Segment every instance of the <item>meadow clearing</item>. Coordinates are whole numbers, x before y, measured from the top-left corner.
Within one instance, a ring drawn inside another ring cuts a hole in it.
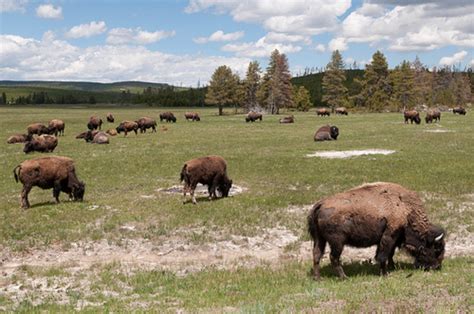
[[[373,114],[363,113],[344,116],[316,117],[313,109],[308,113],[294,112],[296,123],[283,125],[277,122],[282,116],[264,116],[263,122],[245,123],[243,114],[216,116],[217,109],[191,109],[201,114],[201,122],[186,122],[182,114],[190,109],[171,109],[178,119],[177,123],[159,123],[158,114],[170,109],[143,107],[71,107],[0,107],[1,142],[0,148],[0,310],[101,311],[155,310],[173,312],[214,312],[385,311],[470,312],[474,310],[474,225],[474,117],[471,111],[465,117],[442,112],[441,123],[404,125],[402,113]],[[341,282],[335,275],[326,256],[323,260],[322,282],[314,282],[310,276],[311,254],[306,218],[312,204],[321,198],[367,182],[395,182],[418,192],[424,201],[430,220],[447,229],[446,257],[441,271],[427,272],[413,269],[410,259],[402,251],[396,254],[397,269],[386,278],[378,277],[378,267],[370,262],[375,250],[346,249],[342,256],[349,279]],[[52,191],[34,188],[29,196],[32,208],[21,210],[18,197],[22,187],[13,180],[13,168],[24,160],[43,155],[38,153],[24,155],[22,144],[6,145],[7,136],[14,133],[25,133],[28,123],[47,122],[54,118],[65,120],[66,130],[53,154],[75,159],[78,178],[86,183],[85,202],[71,202],[61,193],[61,204],[52,204]],[[228,162],[228,173],[239,193],[231,197],[210,201],[203,195],[198,198],[198,204],[182,204],[182,195],[165,191],[179,185],[179,174],[184,161],[209,154],[222,155]],[[147,116],[158,119],[158,132],[112,136],[109,145],[92,145],[74,137],[84,130],[91,114],[99,115],[104,121],[103,130],[117,126],[119,121]],[[330,159],[306,156],[319,151],[342,151],[368,149],[394,150],[390,155],[366,155],[343,159]],[[315,143],[312,136],[319,127],[327,123],[337,125],[341,131],[337,141]],[[115,113],[115,124],[104,122],[108,111]]]

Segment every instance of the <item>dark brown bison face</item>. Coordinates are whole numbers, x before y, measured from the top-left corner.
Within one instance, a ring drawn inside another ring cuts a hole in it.
[[[85,192],[85,185],[83,182],[79,182],[79,183],[74,184],[72,190],[73,200],[78,201],[83,201],[83,197]]]
[[[29,142],[26,142],[23,150],[25,154],[26,153],[27,154],[33,151],[34,150],[34,146],[32,142],[31,141],[27,141]]]
[[[415,259],[415,267],[424,269],[425,270],[436,270],[441,268],[442,261],[444,257],[445,247],[445,239],[444,241],[445,232],[442,228],[432,225],[428,233],[425,237],[421,237],[418,235],[414,235],[410,229],[406,231],[406,242],[405,246],[409,252]]]
[[[219,191],[222,195],[222,197],[228,197],[230,189],[231,189],[233,181],[226,178],[225,179],[224,178],[218,188]]]
[[[177,120],[175,116],[171,116],[170,119],[172,122],[176,122]]]
[[[121,123],[116,129],[117,133],[121,134],[120,133],[125,131],[124,127]]]
[[[421,122],[421,120],[419,116],[416,116],[415,115],[414,120],[416,124],[420,124]]]
[[[93,139],[92,131],[88,131],[85,135],[84,138],[86,142],[91,142]]]
[[[336,126],[332,126],[330,129],[330,136],[335,140],[337,140],[338,134],[339,136],[339,131],[337,127]]]
[[[200,121],[200,117],[198,116],[196,116],[195,119],[195,121]]]

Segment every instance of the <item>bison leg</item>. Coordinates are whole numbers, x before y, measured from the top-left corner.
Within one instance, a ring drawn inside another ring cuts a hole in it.
[[[28,185],[24,185],[21,194],[21,207],[25,209],[29,208],[30,206],[29,200],[28,199],[28,195],[32,188],[32,186]]]
[[[340,261],[340,256],[342,253],[343,249],[343,245],[342,245],[338,243],[332,243],[334,244],[330,244],[331,248],[330,258],[331,262],[331,264],[339,277],[342,279],[346,279],[347,277],[344,272]]]
[[[396,247],[396,240],[398,237],[398,232],[394,232],[390,230],[386,230],[383,234],[380,243],[378,244],[375,258],[380,266],[380,274],[386,277],[387,273],[387,261],[393,265],[393,255],[395,251]]]
[[[321,237],[317,237],[314,241],[313,250],[313,275],[315,280],[319,280],[320,278],[320,261],[323,255],[325,250],[326,242],[325,240],[320,238]]]
[[[127,135],[127,130],[123,131],[125,132],[124,137],[128,136]]]
[[[59,199],[59,195],[61,190],[61,186],[60,182],[54,182],[53,191],[53,195],[56,204],[60,203]]]

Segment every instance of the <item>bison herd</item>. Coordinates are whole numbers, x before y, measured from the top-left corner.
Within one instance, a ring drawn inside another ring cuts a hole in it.
[[[379,263],[381,275],[387,275],[387,268],[393,267],[393,256],[396,249],[403,247],[414,259],[415,267],[426,269],[439,269],[443,260],[445,243],[444,230],[430,223],[426,215],[423,203],[416,193],[394,183],[378,182],[364,185],[320,200],[313,206],[308,217],[308,230],[313,242],[313,277],[320,280],[320,261],[328,243],[330,247],[330,261],[338,276],[342,278],[346,277],[339,259],[345,245],[360,247],[377,246],[375,260]],[[85,184],[77,178],[74,161],[68,157],[50,156],[26,160],[13,169],[15,181],[23,184],[21,195],[21,207],[26,208],[31,207],[27,196],[34,186],[44,189],[53,189],[54,202],[59,203],[59,192],[67,193],[71,200],[83,201]],[[227,173],[227,163],[221,156],[208,156],[185,161],[180,173],[180,179],[184,184],[183,191],[184,203],[189,192],[192,203],[196,204],[195,191],[198,182],[208,187],[209,199],[228,196],[233,183]],[[37,122],[28,126],[26,134],[17,134],[8,138],[7,143],[25,143],[24,152],[52,152],[58,144],[58,136],[64,136],[65,124],[63,120],[53,119],[47,126]],[[111,128],[105,132],[101,131],[103,120],[92,115],[87,123],[87,131],[80,133],[75,137],[91,143],[102,144],[109,144],[109,137],[122,133],[126,136],[129,132],[144,133],[149,129],[156,133],[157,121],[148,117],[143,117],[137,120],[124,120],[115,128]],[[326,141],[337,140],[339,133],[338,126],[324,125],[318,129],[314,135],[314,141]],[[414,109],[403,112],[405,122],[420,124],[421,120],[419,113]],[[441,112],[437,109],[429,109],[425,118],[426,123],[440,122]],[[246,122],[263,121],[263,115],[258,112],[250,111],[245,118]],[[160,121],[176,123],[177,119],[171,111],[159,114]],[[187,121],[201,121],[199,113],[187,112],[183,115]],[[294,115],[281,118],[279,123],[295,123]],[[316,111],[317,116],[330,116],[330,110],[323,108]],[[346,108],[340,107],[335,110],[336,114],[348,116]],[[452,109],[454,114],[466,114],[465,108],[460,107]],[[116,118],[109,112],[106,117],[107,123],[113,123]]]

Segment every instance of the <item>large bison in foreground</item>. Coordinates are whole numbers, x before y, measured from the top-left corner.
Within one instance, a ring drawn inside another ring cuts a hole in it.
[[[339,130],[337,126],[334,126],[326,125],[321,127],[316,131],[316,132],[314,136],[314,141],[316,141],[337,140],[337,138],[339,134]]]
[[[24,161],[13,170],[14,176],[16,182],[20,181],[23,185],[21,196],[21,207],[26,208],[31,207],[28,199],[28,195],[33,186],[37,186],[43,189],[49,189],[53,188],[53,194],[56,203],[59,203],[59,195],[61,191],[67,193],[71,199],[82,201],[84,195],[85,187],[84,183],[78,180],[75,171],[74,163],[72,159],[66,157],[54,156],[42,157]]]
[[[193,203],[197,204],[194,194],[194,192],[198,183],[208,186],[209,198],[211,199],[216,198],[216,189],[221,193],[223,197],[227,197],[233,181],[229,179],[227,175],[227,165],[225,160],[219,156],[208,156],[204,157],[193,159],[186,162],[182,168],[179,180],[184,181],[184,189],[183,187],[184,198],[183,202],[186,202],[186,193],[189,192]]]
[[[393,257],[396,247],[404,247],[415,260],[415,267],[427,270],[440,268],[444,255],[445,242],[444,237],[445,233],[443,229],[430,223],[426,214],[422,201],[416,193],[394,183],[377,182],[363,185],[321,200],[314,205],[308,217],[308,230],[314,242],[313,251],[313,274],[315,279],[320,279],[320,260],[324,253],[326,243],[329,243],[331,249],[330,256],[331,263],[340,278],[346,277],[339,259],[345,245],[357,247],[366,247],[377,245],[375,260],[380,264],[380,271],[382,275],[387,275],[387,261],[393,267]]]
[[[421,122],[421,120],[419,114],[416,110],[411,110],[409,111],[404,111],[404,114],[405,124],[408,124],[408,120],[410,120],[410,122],[412,125],[414,121],[416,124],[420,124]]]

